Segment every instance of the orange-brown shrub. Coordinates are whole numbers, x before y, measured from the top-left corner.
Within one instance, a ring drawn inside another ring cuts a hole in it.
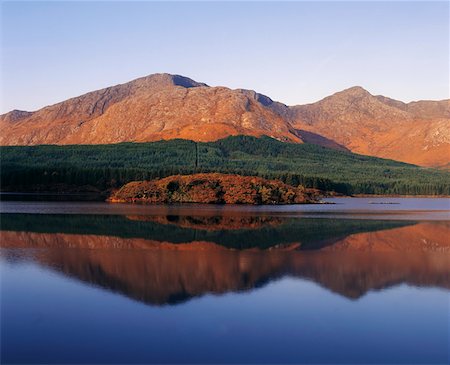
[[[258,177],[213,173],[204,173],[191,175],[177,175],[151,181],[145,181],[131,182],[125,185],[117,191],[108,200],[112,202],[134,202],[157,203],[184,203],[247,204],[286,204],[311,203],[317,201],[317,191],[307,190],[301,186],[294,187],[276,180],[268,180]]]

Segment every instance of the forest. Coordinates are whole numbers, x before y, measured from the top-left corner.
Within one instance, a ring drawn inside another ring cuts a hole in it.
[[[29,191],[38,188],[45,189],[57,184],[67,186],[88,187],[103,191],[121,186],[130,181],[155,179],[180,174],[218,172],[260,177],[279,180],[294,186],[302,185],[307,187],[349,195],[356,194],[446,195],[450,195],[450,175],[448,171],[426,168],[390,160],[360,155],[344,151],[338,151],[312,144],[296,144],[283,142],[267,137],[233,136],[214,142],[197,142],[181,139],[143,143],[125,143],[102,145],[74,145],[4,146],[0,147],[1,159],[1,190],[6,191]]]

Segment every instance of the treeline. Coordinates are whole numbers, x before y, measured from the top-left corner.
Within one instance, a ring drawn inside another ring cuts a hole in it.
[[[218,172],[248,176],[257,176],[269,179],[279,180],[293,186],[301,185],[307,187],[314,188],[326,191],[333,191],[347,194],[351,194],[351,184],[337,183],[325,178],[306,176],[287,173],[264,173],[233,169],[221,168],[214,169],[206,168],[172,168],[145,170],[137,168],[88,168],[66,167],[59,168],[37,167],[25,167],[21,165],[12,164],[3,166],[1,176],[1,183],[2,187],[20,186],[19,187],[42,185],[63,184],[79,186],[84,186],[89,185],[100,190],[106,190],[110,188],[118,188],[131,181],[150,180],[176,175],[186,175],[200,173]]]
[[[299,144],[283,143],[267,137],[258,138],[245,136],[223,138],[217,142],[201,143],[184,140],[161,141],[150,143],[126,143],[107,145],[37,146],[1,147],[1,185],[3,190],[12,190],[19,187],[22,191],[37,185],[65,184],[79,186],[92,186],[100,190],[118,187],[130,181],[139,180],[147,180],[179,174],[188,174],[204,172],[220,172],[263,177],[269,179],[277,179],[294,186],[300,185],[345,194],[377,194],[450,195],[450,173],[434,169],[427,169],[403,163],[334,150],[310,144]]]

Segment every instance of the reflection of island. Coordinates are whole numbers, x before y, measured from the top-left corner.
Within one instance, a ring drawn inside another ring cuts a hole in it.
[[[190,241],[190,243],[180,244],[142,238],[128,238],[90,234],[47,233],[2,231],[2,246],[11,248],[24,247],[45,248],[31,252],[33,260],[41,264],[82,280],[151,304],[166,304],[175,303],[208,293],[222,293],[252,289],[272,280],[288,275],[312,280],[333,291],[350,298],[357,298],[374,289],[381,289],[402,283],[420,286],[450,288],[450,226],[448,222],[428,222],[375,231],[350,233],[314,250],[301,251],[303,241],[299,240],[267,250],[251,249],[241,250],[231,249],[206,241]]]
[[[161,215],[151,216],[135,215],[133,216],[127,216],[126,218],[133,221],[150,222],[156,222],[164,225],[171,224],[179,227],[210,231],[229,230],[255,229],[270,226],[277,226],[282,224],[286,220],[280,217],[268,216],[254,216],[250,215],[246,216],[226,215],[206,215],[201,216],[181,215]]]
[[[402,221],[388,221],[339,219],[304,218],[304,219],[280,217],[239,215],[229,216],[225,215],[217,216],[175,216],[171,215],[155,216],[84,215],[65,215],[21,214],[19,220],[17,214],[1,214],[1,229],[5,231],[21,231],[41,233],[61,233],[87,235],[110,236],[121,238],[141,238],[149,241],[166,242],[181,244],[202,241],[213,243],[229,248],[239,249],[258,248],[263,249],[296,243],[300,243],[303,250],[319,249],[351,234],[399,227],[414,224],[414,222]]]

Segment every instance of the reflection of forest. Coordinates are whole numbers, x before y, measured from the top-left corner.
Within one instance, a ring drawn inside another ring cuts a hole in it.
[[[1,214],[1,229],[5,231],[21,231],[45,233],[59,233],[91,235],[114,236],[120,238],[140,238],[153,241],[166,242],[177,244],[204,241],[235,249],[259,248],[264,249],[276,246],[297,243],[301,243],[301,249],[318,249],[350,234],[380,230],[410,225],[415,222],[401,221],[384,221],[347,219],[293,218],[267,216],[231,215],[209,216],[136,216],[102,215],[56,215],[34,214]]]
[[[151,304],[168,304],[175,303],[208,293],[222,293],[252,289],[274,279],[287,275],[309,279],[335,292],[350,298],[358,298],[370,290],[381,289],[402,283],[413,285],[450,288],[450,224],[446,222],[427,222],[407,225],[403,222],[395,228],[377,230],[371,225],[365,232],[361,228],[365,221],[360,221],[360,226],[350,228],[345,236],[341,230],[335,240],[329,236],[312,250],[303,251],[301,238],[282,245],[272,245],[269,250],[250,249],[240,250],[230,249],[207,240],[196,240],[183,244],[175,244],[167,240],[131,238],[93,234],[67,233],[51,233],[16,231],[3,231],[1,243],[3,248],[36,247],[28,254],[35,262],[79,279]],[[275,227],[292,227],[296,222],[283,222]],[[4,250],[3,255],[8,258],[14,252],[10,250]],[[250,247],[259,247],[257,242]]]

